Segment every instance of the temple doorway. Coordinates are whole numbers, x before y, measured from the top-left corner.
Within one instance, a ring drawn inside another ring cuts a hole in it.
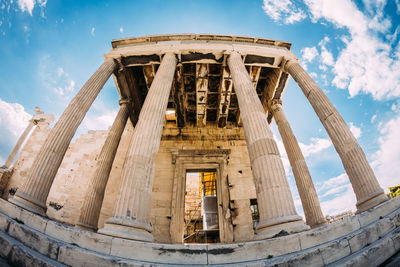
[[[186,177],[185,201],[184,228],[184,243],[216,243],[220,242],[219,231],[218,206],[217,185],[217,171],[214,169],[204,169],[202,170],[186,170]]]

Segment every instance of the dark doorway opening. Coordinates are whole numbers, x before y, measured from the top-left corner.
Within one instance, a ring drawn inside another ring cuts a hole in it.
[[[216,243],[220,242],[219,233],[218,205],[217,196],[217,173],[215,169],[204,169],[200,170],[187,170],[186,175],[185,207],[184,243]]]

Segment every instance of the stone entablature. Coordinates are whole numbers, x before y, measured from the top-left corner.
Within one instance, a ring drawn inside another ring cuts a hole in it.
[[[216,169],[220,241],[227,243],[271,238],[288,233],[288,239],[305,235],[310,227],[315,227],[311,234],[319,230],[318,226],[326,223],[304,158],[282,110],[282,97],[290,74],[297,82],[327,131],[341,159],[357,198],[357,208],[359,213],[379,205],[387,200],[361,148],[338,112],[323,92],[303,69],[290,51],[288,43],[254,38],[207,35],[167,35],[114,41],[112,50],[105,57],[104,62],[73,99],[36,153],[30,167],[16,193],[9,201],[19,207],[44,216],[51,197],[69,197],[61,187],[68,185],[78,200],[72,199],[69,207],[54,203],[55,211],[46,211],[49,217],[76,225],[108,236],[108,240],[125,240],[146,241],[149,247],[154,247],[153,241],[180,243],[184,193],[184,176],[187,170],[199,168]],[[67,157],[72,137],[100,90],[111,75],[113,75],[120,95],[120,110],[110,130],[103,135],[102,147],[92,147],[90,155],[81,155],[86,161],[81,170],[85,180],[83,192],[76,191],[71,178],[57,174],[66,166],[75,162],[63,163]],[[308,226],[296,212],[278,148],[269,127],[273,117],[276,121],[293,170]],[[250,198],[258,201],[259,221],[254,232],[249,210]],[[84,172],[91,165],[91,171]],[[212,255],[207,252],[207,260]]]

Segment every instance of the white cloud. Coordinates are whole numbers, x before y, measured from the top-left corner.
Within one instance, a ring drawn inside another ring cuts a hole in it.
[[[89,111],[82,122],[79,128],[81,133],[87,132],[89,130],[107,130],[111,126],[114,121],[118,111],[117,109],[111,109],[105,105],[101,98],[97,98],[93,103]]]
[[[123,27],[121,26],[119,30],[121,34],[122,33],[124,32],[124,31]]]
[[[3,159],[7,158],[9,153],[19,137],[23,132],[32,116],[25,111],[23,106],[17,103],[8,103],[0,99],[0,130],[1,134],[0,145],[0,157]]]
[[[362,132],[361,128],[358,127],[353,124],[353,122],[349,122],[349,126],[350,130],[355,138],[357,139],[361,136]]]
[[[32,14],[32,12],[35,4],[35,0],[18,0],[18,5],[22,12],[27,11],[31,16]]]
[[[400,1],[399,0],[395,0],[395,1],[397,8],[397,13],[400,14]]]
[[[43,8],[46,6],[47,2],[47,0],[18,0],[17,2],[18,6],[22,12],[28,12],[32,17],[32,13],[34,8],[36,4],[41,8]],[[12,1],[11,2],[12,4]],[[3,6],[2,7],[3,9]]]
[[[285,24],[292,24],[300,21],[307,17],[303,10],[296,5],[296,3],[289,0],[264,0],[263,8],[266,14],[276,22],[281,22],[281,18]]]
[[[317,191],[320,196],[321,201],[321,209],[325,215],[332,215],[341,213],[350,210],[355,211],[356,198],[351,185],[348,178],[347,174],[343,173],[336,177],[331,178],[316,186]]]
[[[117,114],[117,110],[104,110],[101,112],[96,112],[96,114],[90,114],[86,116],[82,123],[83,127],[86,130],[105,130],[109,128],[112,124],[114,121]]]
[[[315,46],[313,47],[306,47],[301,50],[302,54],[302,60],[306,62],[312,62],[317,55],[318,57],[318,52],[316,47]]]
[[[341,188],[342,192],[335,194],[333,198],[326,200],[321,201],[321,208],[324,214],[327,215],[333,215],[341,213],[349,210],[354,211],[356,210],[356,198],[354,192],[353,192],[351,184],[347,184],[349,185],[346,185]]]
[[[325,0],[304,0],[311,14],[313,21],[324,20],[333,23],[336,27],[347,29],[350,34],[339,38],[344,42],[345,48],[340,52],[335,63],[331,52],[321,48],[321,53],[322,59],[325,64],[333,67],[334,76],[333,84],[339,88],[348,89],[350,95],[354,96],[362,92],[371,94],[376,99],[395,97],[400,96],[400,48],[399,44],[394,48],[389,44],[393,41],[390,33],[388,32],[391,27],[391,23],[383,11],[386,1],[365,1],[367,12],[363,14],[351,0],[339,0],[335,1]]]
[[[322,46],[321,49],[321,62],[324,64],[329,66],[333,66],[335,62],[332,53],[324,46]]]
[[[399,177],[400,169],[400,137],[400,114],[396,114],[398,115],[383,125],[382,129],[380,130],[381,136],[378,141],[379,143],[379,149],[372,157],[373,160],[371,164],[380,183],[383,188],[387,191],[387,187],[396,185],[400,183],[400,175]]]
[[[344,173],[336,177],[331,178],[325,181],[319,186],[317,188],[318,192],[328,190],[334,187],[338,186],[343,185],[349,182],[349,180],[347,174]]]
[[[304,156],[305,157],[307,157],[313,154],[319,153],[320,152],[328,148],[332,145],[332,143],[329,139],[319,138],[311,138],[311,143],[307,145],[300,142],[299,145],[301,149]]]
[[[70,98],[75,89],[75,81],[71,79],[68,73],[61,67],[56,65],[52,58],[48,54],[40,60],[38,72],[42,82],[45,87],[53,91],[56,95],[66,97],[65,99],[68,100],[69,96]]]
[[[377,116],[375,113],[371,118],[370,122],[373,123],[375,120]]]
[[[91,30],[91,35],[94,36],[95,36],[95,27],[92,27]]]

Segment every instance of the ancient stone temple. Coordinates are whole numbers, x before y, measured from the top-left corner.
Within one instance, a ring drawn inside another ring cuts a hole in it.
[[[362,150],[334,105],[300,65],[290,49],[291,43],[267,39],[239,36],[196,34],[160,35],[112,40],[112,50],[104,56],[104,62],[71,101],[52,129],[52,117],[38,109],[1,171],[0,189],[4,200],[0,200],[0,256],[14,264],[33,265],[111,266],[116,265],[134,266],[229,264],[250,266],[289,265],[375,265],[396,261],[395,255],[400,249],[400,199],[388,200]],[[311,106],[329,135],[352,185],[357,201],[357,214],[329,224],[322,213],[312,178],[295,136],[283,111],[284,95],[290,76],[296,81]],[[78,137],[71,143],[76,131],[96,97],[111,75],[114,79],[119,99],[119,110],[111,127],[106,131],[91,131]],[[276,123],[289,159],[304,210],[305,220],[297,214],[278,148],[270,129],[271,123]],[[19,155],[12,167],[11,163],[19,150]]]

